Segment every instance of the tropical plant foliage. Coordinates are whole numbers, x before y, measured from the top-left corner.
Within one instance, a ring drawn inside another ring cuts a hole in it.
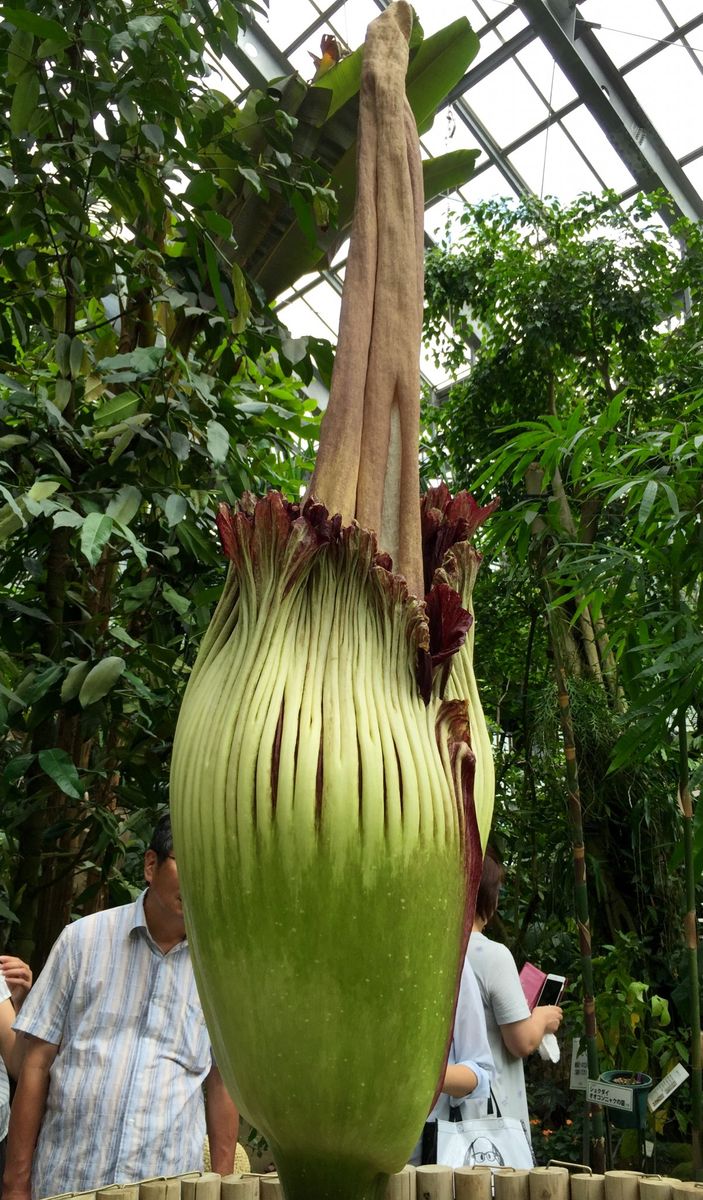
[[[3,547],[0,605],[0,919],[16,950],[39,963],[69,915],[123,895],[139,873],[133,851],[163,800],[177,702],[221,582],[222,567],[213,545],[216,502],[271,486],[296,499],[309,469],[319,415],[307,385],[329,386],[332,358],[330,344],[311,337],[292,339],[268,303],[342,238],[351,216],[359,57],[352,54],[315,87],[294,76],[237,103],[219,89],[239,34],[256,7],[248,0],[136,3],[30,0],[3,8],[0,34],[2,147],[0,157],[0,541]],[[426,40],[416,25],[409,84],[416,113],[425,126],[476,50],[476,39],[465,20]],[[433,169],[427,187],[437,190],[468,178],[475,155],[464,150]]]
[[[446,363],[461,374],[472,343],[472,372],[452,388],[446,405],[427,406],[426,469],[431,476],[439,470],[439,448],[447,445],[456,482],[502,493],[502,507],[486,536],[494,569],[481,573],[475,602],[484,616],[478,631],[477,661],[492,664],[482,691],[492,690],[499,752],[497,834],[514,866],[505,902],[506,932],[522,957],[537,956],[563,971],[571,953],[562,932],[569,918],[569,854],[554,661],[563,666],[575,739],[588,866],[596,984],[612,993],[600,1014],[600,1055],[641,1062],[643,1052],[662,1072],[685,1047],[691,1018],[683,938],[682,820],[676,796],[700,789],[703,694],[700,582],[703,430],[701,366],[703,251],[699,229],[681,220],[669,230],[656,215],[663,197],[640,197],[626,212],[609,196],[581,198],[568,207],[552,201],[496,202],[467,210],[458,239],[429,255],[427,324]],[[653,1004],[643,987],[671,1002],[676,1029],[641,1042],[622,1014]],[[693,817],[694,848],[701,855],[700,808]],[[607,945],[612,947],[605,972],[598,966]]]

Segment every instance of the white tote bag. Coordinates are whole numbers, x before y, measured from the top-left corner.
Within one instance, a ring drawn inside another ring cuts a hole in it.
[[[464,1166],[489,1166],[495,1170],[506,1167],[531,1169],[535,1165],[531,1146],[521,1122],[516,1118],[494,1115],[463,1119],[458,1105],[452,1109],[453,1120],[436,1120],[436,1156],[432,1161],[454,1168]],[[425,1158],[425,1146],[429,1143],[423,1138],[423,1161],[430,1161],[429,1157]],[[498,1110],[495,1099],[491,1097],[496,1115]],[[432,1141],[431,1129],[425,1132],[430,1134],[429,1145]]]

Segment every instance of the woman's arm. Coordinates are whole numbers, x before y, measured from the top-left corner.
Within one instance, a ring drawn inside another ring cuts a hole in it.
[[[563,1016],[562,1009],[558,1006],[537,1006],[528,1018],[518,1021],[500,1025],[500,1030],[503,1041],[509,1052],[518,1058],[524,1058],[537,1049],[545,1033],[557,1031]]]

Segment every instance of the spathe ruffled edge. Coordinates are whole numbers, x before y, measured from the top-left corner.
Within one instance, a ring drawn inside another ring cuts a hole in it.
[[[497,508],[498,500],[480,508],[467,491],[452,497],[444,484],[429,490],[420,502],[426,594],[423,601],[409,594],[404,576],[394,573],[391,556],[378,550],[376,535],[353,522],[345,527],[339,514],[330,515],[324,505],[311,498],[301,503],[290,502],[276,490],[259,499],[245,492],[235,510],[223,503],[218,507],[217,524],[223,551],[239,571],[252,571],[255,577],[268,569],[273,559],[279,559],[289,588],[319,552],[353,548],[382,593],[390,602],[410,606],[408,631],[416,650],[416,679],[423,701],[429,704],[437,671],[447,672],[447,664],[464,643],[473,618],[462,604],[458,575],[459,545],[466,544],[480,523]],[[478,562],[481,558],[468,545],[464,546]]]

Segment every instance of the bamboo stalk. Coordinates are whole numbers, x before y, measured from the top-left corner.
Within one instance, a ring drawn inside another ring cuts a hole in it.
[[[688,741],[685,708],[680,708],[678,714],[679,769],[678,794],[682,813],[686,894],[686,911],[684,919],[684,928],[687,952],[691,1035],[691,1084],[692,1124],[691,1137],[694,1177],[697,1181],[703,1178],[702,1138],[703,1134],[703,1103],[701,1061],[701,1030],[700,991],[698,961],[698,933],[696,915],[696,881],[694,869],[693,838],[693,803],[689,783]]]
[[[599,1071],[590,925],[582,812],[573,722],[567,684],[556,641],[552,639],[554,654],[560,719],[563,739],[568,794],[567,807],[571,831],[574,873],[574,895],[581,956],[583,991],[584,1023],[589,1077],[597,1080]],[[591,1110],[592,1128],[590,1147],[590,1165],[601,1174],[605,1165],[605,1137],[602,1107],[594,1105]]]

